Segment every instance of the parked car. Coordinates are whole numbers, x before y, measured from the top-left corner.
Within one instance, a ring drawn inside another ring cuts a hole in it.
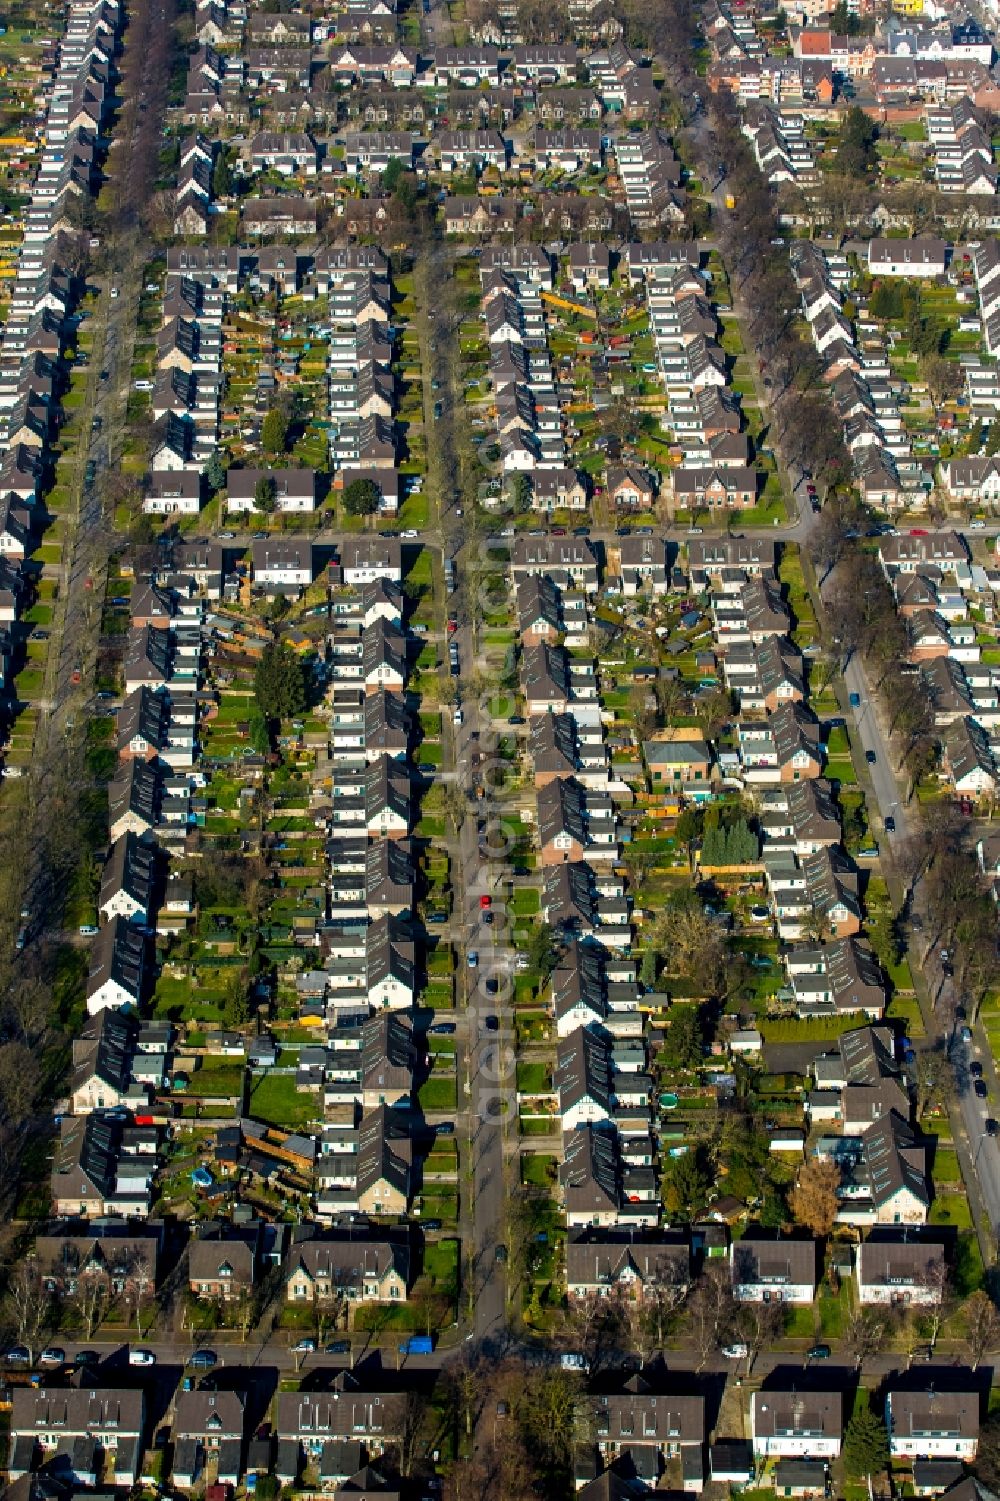
[[[988,1099],[988,1089],[984,1079],[974,1079],[974,1091],[978,1099]]]
[[[495,1249],[495,1260],[498,1264],[505,1265],[508,1260],[508,1254],[507,1247],[502,1244],[498,1244]]]
[[[831,1356],[831,1348],[828,1344],[822,1343],[817,1343],[810,1348],[807,1352],[807,1358],[812,1360],[827,1359]]]
[[[218,1357],[214,1351],[206,1349],[200,1349],[193,1353],[188,1363],[193,1370],[202,1370],[207,1371],[212,1369],[218,1364]]]
[[[39,1356],[39,1364],[46,1366],[58,1366],[64,1364],[66,1359],[65,1350],[60,1347],[45,1347]]]
[[[889,833],[894,833],[896,829],[896,824],[893,816],[890,815],[885,818],[884,823],[885,830]]]
[[[300,1354],[314,1353],[317,1348],[316,1340],[312,1338],[307,1337],[301,1339],[292,1347],[293,1353]]]
[[[325,1348],[325,1353],[331,1355],[349,1355],[351,1350],[351,1344],[349,1340],[337,1340],[328,1344]]]
[[[156,1361],[154,1353],[146,1349],[129,1349],[128,1362],[130,1366],[139,1367],[149,1367],[154,1365]]]
[[[974,1079],[981,1079],[983,1076],[983,1068],[981,1063],[974,1061],[969,1064],[969,1070],[970,1076]]]
[[[439,1023],[429,1027],[429,1033],[433,1035],[454,1035],[456,1031],[456,1026],[452,1023]]]
[[[24,1345],[18,1345],[12,1347],[5,1352],[4,1359],[8,1365],[31,1365],[31,1358],[30,1351]]]
[[[721,1352],[723,1356],[729,1359],[737,1359],[746,1358],[749,1353],[747,1344],[742,1342],[737,1342],[724,1346]]]
[[[90,1349],[85,1349],[76,1352],[72,1361],[73,1366],[79,1368],[99,1365],[101,1360],[101,1355],[96,1350]]]
[[[875,765],[877,761],[877,757],[875,751],[871,750],[866,750],[866,762],[870,765]]]
[[[475,950],[470,950],[467,955],[467,964],[470,969],[475,969],[478,965],[478,952]]]

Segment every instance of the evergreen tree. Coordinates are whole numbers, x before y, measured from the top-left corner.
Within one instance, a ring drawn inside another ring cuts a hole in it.
[[[261,432],[261,441],[266,452],[273,454],[283,454],[286,449],[288,433],[288,419],[285,413],[279,408],[272,408],[267,413],[263,421]]]
[[[276,502],[276,485],[273,475],[265,474],[260,476],[256,482],[254,492],[254,509],[262,513],[269,514],[275,510]]]
[[[210,457],[204,471],[206,483],[213,493],[223,488],[226,482],[226,469],[217,450]]]
[[[871,1409],[870,1402],[859,1394],[858,1403],[845,1432],[843,1450],[846,1472],[852,1479],[868,1479],[886,1468],[889,1460],[889,1447],[885,1421]]]
[[[254,689],[258,710],[267,719],[287,718],[302,712],[306,706],[306,686],[303,662],[286,642],[272,642],[266,646],[255,673]]]
[[[367,478],[358,478],[346,485],[343,492],[343,507],[349,515],[361,516],[371,515],[377,511],[380,503],[380,493],[374,482]]]

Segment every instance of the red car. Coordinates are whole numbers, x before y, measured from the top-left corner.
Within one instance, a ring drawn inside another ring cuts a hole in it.
[[[489,909],[492,904],[492,897],[487,894],[480,895],[479,904],[481,909]]]
[[[81,669],[78,666],[71,671],[71,683],[74,685],[79,685],[81,681]]]
[[[447,622],[447,630],[448,634],[454,633],[458,627],[456,619],[450,616]]]
[[[915,536],[927,536],[928,532],[927,529],[921,528],[911,528],[909,534]]]

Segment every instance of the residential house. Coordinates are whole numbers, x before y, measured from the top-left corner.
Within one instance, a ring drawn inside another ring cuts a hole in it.
[[[142,932],[122,916],[112,918],[101,930],[93,944],[86,990],[86,1003],[89,1014],[94,1015],[106,1007],[139,1007],[143,995],[146,965],[146,941]]]
[[[979,1441],[981,1396],[978,1390],[942,1390],[931,1384],[921,1390],[889,1389],[885,1401],[885,1416],[889,1439],[889,1452],[892,1459],[949,1459],[971,1463],[975,1459]]]
[[[939,1242],[896,1237],[889,1239],[879,1236],[866,1238],[858,1247],[856,1255],[856,1273],[859,1301],[864,1305],[933,1307],[941,1302],[944,1289],[945,1246]]]
[[[733,1294],[737,1301],[752,1302],[813,1303],[817,1284],[817,1258],[815,1241],[811,1238],[793,1238],[756,1233],[747,1235],[730,1246],[730,1265]]]
[[[567,1238],[565,1250],[567,1291],[571,1298],[609,1297],[622,1293],[636,1301],[655,1300],[661,1288],[679,1289],[688,1285],[691,1276],[690,1249],[686,1236],[669,1232],[627,1231],[615,1232],[583,1229],[572,1232]]]
[[[194,1296],[211,1301],[235,1302],[252,1292],[257,1280],[258,1261],[259,1227],[248,1233],[239,1228],[216,1227],[192,1240],[189,1248],[188,1273],[189,1289]]]
[[[303,1240],[293,1246],[286,1264],[286,1300],[292,1303],[330,1303],[343,1299],[348,1303],[405,1301],[410,1277],[410,1257],[408,1243],[400,1236],[373,1237],[370,1233],[351,1230]]]
[[[217,1484],[236,1486],[242,1477],[242,1455],[245,1427],[245,1399],[242,1393],[232,1390],[199,1388],[176,1393],[172,1426],[173,1452],[173,1482],[180,1489],[190,1490],[198,1483],[211,1456]]]
[[[145,927],[150,921],[154,904],[158,871],[156,846],[142,841],[135,832],[127,832],[113,845],[104,869],[98,903],[98,910],[103,918],[108,921],[121,917]]]
[[[106,1386],[98,1390],[86,1384],[79,1387],[15,1387],[11,1394],[8,1476],[12,1483],[31,1475],[40,1461],[57,1461],[53,1468],[64,1470],[73,1485],[94,1488],[107,1472],[118,1486],[130,1487],[138,1483],[146,1414],[143,1390]]]
[[[833,1460],[839,1457],[843,1438],[843,1398],[840,1392],[826,1392],[809,1389],[779,1390],[766,1387],[752,1393],[750,1405],[750,1434],[754,1456],[759,1459],[802,1458]]]

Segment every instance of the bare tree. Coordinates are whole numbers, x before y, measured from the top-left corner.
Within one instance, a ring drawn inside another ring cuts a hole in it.
[[[781,1304],[773,1302],[749,1301],[733,1304],[730,1328],[740,1341],[746,1345],[746,1376],[751,1374],[757,1357],[766,1346],[778,1340],[784,1331],[784,1312]]]
[[[109,1304],[109,1292],[107,1274],[98,1267],[84,1268],[78,1273],[71,1301],[83,1324],[88,1339],[92,1338],[95,1331],[105,1314]]]
[[[947,1092],[950,1084],[951,1071],[942,1041],[938,1040],[933,1047],[923,1050],[918,1054],[914,1068],[915,1100],[916,1116],[918,1120],[923,1116],[930,1104]]]
[[[700,1371],[710,1357],[724,1341],[727,1323],[733,1306],[727,1268],[709,1262],[691,1290],[687,1303],[687,1325],[689,1334],[699,1359],[696,1369]]]
[[[681,1259],[664,1257],[658,1260],[653,1276],[645,1283],[641,1303],[637,1305],[641,1311],[641,1322],[647,1331],[653,1349],[663,1346],[673,1321],[684,1306],[691,1290],[690,1276]]]
[[[851,1315],[845,1327],[843,1346],[854,1362],[856,1369],[860,1371],[865,1360],[879,1353],[884,1345],[889,1325],[889,1319],[885,1313],[869,1309],[860,1309]]]
[[[53,1309],[53,1300],[44,1280],[36,1256],[30,1255],[15,1263],[9,1284],[9,1311],[20,1343],[28,1349],[33,1364],[36,1358],[43,1335],[51,1320]]]
[[[954,1310],[956,1301],[949,1269],[943,1257],[937,1257],[930,1261],[919,1278],[919,1285],[926,1295],[926,1301],[922,1301],[918,1313],[921,1326],[927,1333],[931,1353],[933,1353],[942,1325]]]
[[[986,1354],[1000,1346],[1000,1313],[990,1295],[982,1290],[977,1290],[965,1302],[963,1310],[966,1334],[966,1344],[975,1370]]]
[[[131,1254],[124,1279],[123,1294],[130,1316],[134,1316],[137,1333],[142,1334],[141,1315],[152,1299],[155,1289],[155,1280],[149,1256],[144,1250],[139,1250]]]
[[[596,1294],[589,1294],[583,1297],[573,1299],[569,1315],[569,1327],[591,1371],[596,1372],[602,1368],[621,1341],[623,1323],[627,1321],[621,1295],[606,1297]]]

